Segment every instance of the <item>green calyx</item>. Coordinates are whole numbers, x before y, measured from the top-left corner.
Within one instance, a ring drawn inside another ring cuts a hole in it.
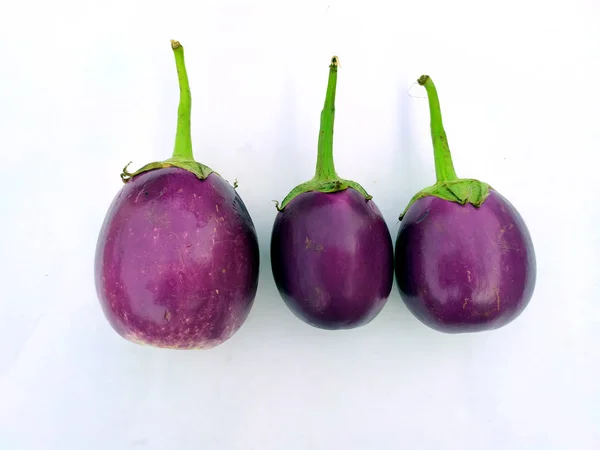
[[[193,160],[173,157],[164,161],[154,162],[147,164],[133,173],[128,172],[128,168],[131,162],[126,165],[120,176],[124,183],[125,183],[137,175],[151,170],[170,167],[178,167],[189,171],[196,175],[199,179],[204,180],[214,171],[206,166]]]
[[[433,196],[464,205],[469,203],[478,208],[482,205],[489,195],[490,185],[475,179],[463,179],[457,177],[453,164],[445,130],[443,126],[440,103],[435,85],[428,75],[423,75],[417,80],[418,84],[425,87],[428,97],[431,120],[430,124],[437,180],[435,184],[424,189],[414,195],[398,219],[402,220],[408,210],[417,200],[429,196]]]
[[[412,197],[399,219],[402,220],[410,207],[419,199],[429,196],[434,196],[449,201],[455,202],[464,205],[469,203],[476,207],[480,207],[489,195],[490,185],[475,179],[454,179],[456,180],[441,181],[422,190]]]
[[[180,100],[178,110],[177,130],[174,149],[172,157],[164,161],[154,162],[147,164],[133,173],[127,171],[127,169],[130,163],[124,168],[120,176],[124,183],[127,182],[137,175],[151,170],[170,167],[178,167],[189,171],[196,175],[199,179],[204,180],[212,173],[216,173],[210,168],[194,160],[192,148],[191,131],[191,97],[190,88],[185,63],[183,46],[177,41],[171,40],[171,45],[175,58],[180,91]]]
[[[368,200],[372,198],[361,185],[354,181],[340,178],[335,171],[333,156],[333,133],[335,113],[335,101],[337,78],[337,73],[339,65],[339,58],[335,56],[331,59],[326,97],[320,120],[320,129],[318,143],[318,151],[316,169],[314,177],[310,180],[295,187],[284,199],[281,203],[276,202],[276,207],[280,212],[285,208],[287,204],[300,194],[313,191],[315,192],[332,193],[352,188],[359,192]]]
[[[352,188],[356,190],[364,196],[366,200],[373,199],[360,184],[351,180],[346,180],[339,178],[337,180],[327,181],[322,181],[314,178],[295,187],[284,199],[281,203],[276,202],[276,208],[281,212],[289,202],[302,193],[314,191],[315,192],[332,193]]]

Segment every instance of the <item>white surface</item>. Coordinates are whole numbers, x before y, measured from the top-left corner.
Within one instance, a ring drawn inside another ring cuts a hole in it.
[[[600,448],[600,260],[598,182],[600,143],[600,4],[597,0],[564,2],[504,1],[351,2],[347,1],[250,2],[214,1],[145,2],[56,0],[5,2],[0,17],[0,126],[2,217],[0,224],[1,325],[0,330],[0,448],[4,450],[127,450],[297,450],[324,449],[414,450],[590,450]],[[368,326],[347,332],[324,332],[296,320],[278,297],[271,277],[268,245],[275,209],[271,200],[280,199],[296,184],[313,176],[319,117],[325,93],[329,57],[340,56],[334,150],[339,174],[363,183],[381,209],[395,238],[398,216],[412,194],[435,180],[424,89],[409,86],[425,72],[437,83],[449,140],[459,175],[476,177],[491,183],[518,207],[532,232],[538,259],[538,283],[531,305],[514,323],[496,332],[451,336],[429,330],[410,315],[394,289],[385,310]],[[100,310],[93,285],[93,258],[98,230],[110,201],[121,187],[120,170],[131,159],[135,167],[171,155],[178,95],[170,38],[184,44],[193,97],[193,137],[196,157],[230,179],[239,178],[240,192],[258,228],[262,252],[260,290],[247,324],[228,342],[207,353],[160,350],[130,344],[113,333]]]

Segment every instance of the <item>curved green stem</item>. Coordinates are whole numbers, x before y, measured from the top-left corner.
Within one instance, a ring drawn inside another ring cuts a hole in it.
[[[415,202],[425,197],[432,196],[462,205],[470,204],[477,208],[481,206],[489,196],[491,185],[476,179],[461,179],[457,177],[453,164],[451,155],[442,121],[441,110],[435,85],[429,76],[424,75],[419,78],[417,82],[426,89],[429,102],[431,126],[431,133],[434,150],[434,155],[437,181],[434,185],[424,188],[413,196],[399,218],[401,221]]]
[[[313,180],[324,181],[333,181],[339,178],[335,170],[333,155],[333,133],[335,114],[335,100],[337,80],[337,71],[339,64],[339,60],[335,55],[331,60],[326,96],[320,119],[320,127],[318,143],[318,151],[315,175]]]
[[[127,171],[129,164],[124,168],[121,174],[122,181],[126,183],[139,174],[153,170],[171,167],[178,167],[186,170],[196,175],[199,179],[204,180],[212,173],[216,173],[210,168],[194,160],[192,149],[191,128],[191,93],[185,63],[183,46],[177,41],[171,39],[171,47],[174,53],[178,77],[180,92],[180,99],[178,109],[178,113],[177,128],[174,149],[171,158],[164,161],[157,161],[149,163],[134,172]]]
[[[171,44],[175,58],[180,91],[180,99],[178,109],[177,129],[174,148],[173,157],[188,160],[193,160],[191,133],[191,93],[185,63],[183,46],[177,41],[171,39]]]
[[[436,88],[431,78],[427,75],[423,75],[418,79],[418,83],[426,89],[428,97],[431,123],[430,122],[432,140],[434,149],[434,154],[436,174],[437,181],[450,181],[458,179],[454,168],[450,151],[445,130],[444,130],[439,100]]]

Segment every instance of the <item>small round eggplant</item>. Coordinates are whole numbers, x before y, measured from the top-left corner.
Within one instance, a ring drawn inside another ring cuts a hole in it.
[[[402,222],[395,242],[395,273],[400,295],[410,311],[424,324],[438,331],[449,333],[461,333],[497,329],[513,321],[527,306],[533,294],[536,280],[536,259],[532,239],[523,218],[512,204],[489,185],[474,179],[461,179],[456,176],[442,120],[437,92],[431,78],[425,75],[417,81],[427,89],[429,100],[437,182],[414,196],[400,218]]]
[[[315,327],[330,330],[354,328],[365,325],[378,315],[384,306],[393,286],[393,244],[389,230],[379,210],[369,194],[357,182],[341,179],[335,171],[332,151],[335,95],[338,63],[337,57],[332,57],[325,103],[321,116],[316,173],[313,179],[294,188],[279,205],[271,236],[271,264],[276,286],[285,303],[298,318]]]

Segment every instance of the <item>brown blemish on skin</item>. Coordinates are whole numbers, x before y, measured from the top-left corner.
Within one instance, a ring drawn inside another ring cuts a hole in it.
[[[519,249],[514,247],[505,240],[503,238],[500,243],[500,247],[501,249],[506,251],[510,250],[514,250],[519,251]]]
[[[219,212],[219,208],[218,204],[215,205],[216,211],[217,212]]]
[[[468,299],[466,297],[462,306],[463,311],[465,309],[468,303]]]
[[[479,313],[474,310],[471,314],[475,316],[479,316],[481,315],[487,318],[491,315],[500,311],[500,300],[499,289],[497,288],[493,288],[494,292],[496,296],[496,302],[495,309],[493,306],[488,310],[482,313]]]
[[[504,233],[508,230],[512,229],[514,226],[514,224],[509,224],[502,227],[501,228],[498,234],[497,241],[498,239],[499,246],[502,250],[506,251],[511,250],[516,250],[518,251],[519,249],[514,247],[506,241],[504,237]],[[495,245],[494,241],[492,243]]]
[[[222,273],[226,273],[226,269],[224,268],[220,271],[222,271]]]
[[[431,223],[433,224],[436,229],[440,232],[444,231],[444,227],[436,221],[432,221]]]
[[[215,291],[216,294],[219,294],[219,290],[217,288]]]
[[[317,251],[319,251],[319,252],[324,250],[324,246],[321,244],[313,244],[313,241],[306,237],[305,241],[306,247],[304,248],[308,249],[313,248]]]
[[[471,282],[471,271],[469,270],[465,271],[467,272],[467,277],[469,282]]]
[[[164,315],[164,319],[167,321],[169,321],[171,317],[171,313],[167,310],[168,311],[165,311]]]

